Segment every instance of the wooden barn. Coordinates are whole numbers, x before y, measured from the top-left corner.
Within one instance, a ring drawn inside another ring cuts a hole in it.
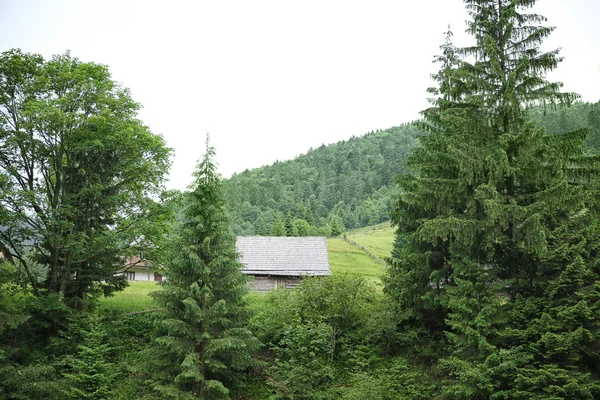
[[[254,290],[262,292],[281,287],[293,287],[298,285],[302,277],[313,276],[331,275],[328,258],[327,241],[325,237],[293,237],[241,236],[237,238],[236,245],[239,256],[239,260],[244,266],[243,273],[253,277],[249,282],[249,286]]]

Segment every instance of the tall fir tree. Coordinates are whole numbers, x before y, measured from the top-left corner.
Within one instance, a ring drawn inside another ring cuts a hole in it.
[[[331,232],[331,236],[338,236],[344,233],[345,229],[343,225],[343,223],[340,217],[336,215],[334,215],[331,219],[330,224]]]
[[[214,163],[214,149],[209,147],[207,135],[206,154],[199,164],[183,216],[183,221],[179,226],[166,268],[166,280],[163,291],[156,292],[155,296],[157,303],[166,309],[164,317],[158,320],[158,333],[153,351],[153,388],[165,398],[175,398],[230,399],[230,386],[235,384],[237,373],[254,365],[253,353],[259,348],[259,342],[245,326],[249,314],[244,298],[246,291],[246,280],[241,271],[242,266],[237,260],[235,238],[230,230],[219,176]]]
[[[600,242],[598,222],[598,159],[583,152],[586,131],[565,132],[550,137],[529,120],[527,106],[570,102],[578,96],[558,92],[562,84],[549,82],[543,77],[561,62],[558,51],[542,52],[539,45],[554,29],[542,26],[544,17],[526,12],[536,3],[532,0],[464,0],[472,18],[467,29],[476,39],[475,46],[455,49],[448,34],[440,56],[441,70],[434,77],[439,86],[433,90],[432,107],[424,111],[422,146],[411,154],[409,165],[417,175],[402,176],[398,181],[403,191],[392,217],[400,244],[387,280],[386,291],[397,301],[399,321],[403,324],[400,337],[412,342],[419,337],[428,348],[439,343],[447,349],[442,364],[455,381],[446,386],[445,395],[450,398],[473,399],[528,399],[532,398],[587,399],[600,397],[600,384],[592,374],[600,363],[600,309],[598,303],[599,272],[596,260]]]
[[[82,344],[77,346],[77,353],[71,357],[67,357],[67,363],[71,372],[65,375],[70,385],[64,390],[65,398],[77,400],[100,400],[110,398],[115,395],[110,388],[114,385],[116,373],[109,360],[111,353],[115,351],[108,342],[107,331],[105,327],[101,326],[99,318],[93,314],[86,319],[82,320],[83,337]]]
[[[291,237],[298,236],[298,232],[296,228],[293,223],[293,217],[290,211],[288,211],[284,220],[285,232],[285,236]]]
[[[287,233],[285,225],[282,219],[280,214],[277,214],[271,227],[270,234],[270,236],[286,236]]]

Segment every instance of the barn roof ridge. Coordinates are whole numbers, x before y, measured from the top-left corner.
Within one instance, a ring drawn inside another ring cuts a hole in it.
[[[331,275],[327,249],[327,239],[323,236],[292,237],[276,236],[237,236],[236,241],[236,248],[239,254],[239,261],[244,265],[243,272],[250,275],[300,276]]]

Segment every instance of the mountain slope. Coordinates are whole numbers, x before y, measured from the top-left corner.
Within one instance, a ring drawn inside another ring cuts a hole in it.
[[[346,229],[379,223],[386,220],[391,209],[390,196],[395,187],[394,176],[405,172],[404,163],[407,154],[417,143],[418,130],[413,125],[404,125],[376,132],[326,146],[322,146],[294,159],[247,171],[233,176],[224,183],[234,230],[237,235],[268,234],[278,214],[283,220],[289,211],[292,218],[305,220],[314,228],[325,227],[334,215],[339,216]]]
[[[373,132],[344,141],[310,150],[305,154],[293,159],[236,174],[224,182],[225,190],[234,233],[238,235],[269,235],[275,221],[286,222],[288,234],[300,235],[315,234],[330,235],[334,218],[342,223],[345,230],[381,223],[388,220],[393,204],[392,199],[396,190],[394,176],[407,172],[404,163],[407,155],[411,149],[418,145],[418,136],[422,134],[413,124],[406,124],[381,131]],[[530,110],[533,118],[551,134],[583,128],[590,128],[590,134],[587,143],[590,152],[600,153],[600,102],[596,103],[577,103],[569,107],[550,109],[539,108]],[[294,228],[294,220],[299,221]]]

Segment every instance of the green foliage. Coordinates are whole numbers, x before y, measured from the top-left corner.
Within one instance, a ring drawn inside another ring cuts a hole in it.
[[[286,236],[287,234],[286,226],[285,226],[284,222],[279,214],[278,213],[271,227],[270,234],[270,236]]]
[[[293,237],[298,236],[298,232],[294,224],[293,223],[293,218],[291,212],[288,211],[285,218],[283,222],[284,223],[285,231],[285,236]]]
[[[106,338],[102,343],[109,346],[104,358],[108,363],[111,380],[110,388],[112,398],[125,400],[134,398],[153,399],[157,398],[146,380],[148,376],[148,359],[146,351],[152,344],[154,337],[154,326],[157,313],[148,313],[128,315],[115,308],[102,308],[98,311],[98,320],[100,324],[94,329]]]
[[[6,261],[0,260],[0,334],[7,329],[13,329],[17,327],[28,319],[28,315],[25,314],[25,298],[29,293],[21,287],[13,283],[16,275],[15,266]],[[3,352],[0,347],[0,359],[1,361]]]
[[[600,102],[592,103],[576,102],[567,108],[563,107],[559,108],[535,108],[530,110],[531,116],[540,126],[543,126],[548,134],[553,134],[584,129],[589,129],[590,133],[586,140],[586,150],[591,153],[598,154],[600,151]]]
[[[111,389],[116,374],[113,367],[107,358],[112,350],[108,342],[107,332],[102,329],[99,325],[99,321],[93,318],[87,325],[87,329],[82,339],[81,344],[77,346],[77,353],[72,357],[70,357],[68,363],[71,370],[66,376],[69,383],[68,389],[64,391],[67,398],[72,399],[82,399],[99,400],[109,398],[113,395]]]
[[[160,136],[154,134],[135,117],[140,106],[131,99],[129,92],[113,81],[106,66],[82,62],[68,53],[45,60],[39,55],[10,50],[0,55],[0,186],[0,226],[0,240],[27,274],[29,282],[36,294],[57,293],[72,307],[81,308],[88,297],[111,293],[126,286],[124,277],[113,275],[122,266],[122,257],[128,253],[127,245],[143,234],[149,240],[160,236],[164,213],[162,207],[153,200],[159,193],[169,165],[169,150]],[[46,275],[42,284],[33,278],[34,263],[45,266]],[[26,257],[33,251],[33,259]]]
[[[405,359],[400,357],[395,357],[380,363],[374,368],[366,372],[360,372],[352,374],[350,384],[341,392],[341,398],[347,400],[360,400],[364,399],[381,400],[427,400],[440,399],[441,395],[437,390],[441,385],[433,381],[432,377],[427,376],[423,371],[416,368]]]
[[[297,232],[297,236],[313,236],[316,234],[315,230],[306,220],[300,219],[295,219],[293,222],[293,229]]]
[[[313,324],[313,328],[322,323],[332,328],[328,340],[330,358],[341,351],[337,345],[338,339],[345,336],[365,322],[364,318],[369,308],[375,301],[375,288],[362,278],[357,276],[329,276],[327,277],[316,277],[304,279],[299,287],[294,290],[278,290],[267,294],[265,306],[252,318],[251,326],[262,341],[269,341],[273,345],[280,342],[285,335],[285,326],[294,326],[308,323]]]
[[[439,86],[429,91],[435,96],[420,126],[428,133],[408,158],[408,165],[416,174],[399,177],[400,192],[391,221],[398,227],[395,258],[386,280],[386,291],[397,304],[398,347],[410,345],[423,349],[418,355],[423,361],[433,364],[442,359],[441,365],[454,380],[444,387],[444,396],[458,399],[597,398],[600,384],[592,375],[600,361],[598,350],[600,328],[593,285],[599,280],[596,257],[600,239],[598,228],[598,158],[585,152],[586,130],[563,131],[569,127],[564,113],[559,121],[562,131],[549,135],[532,121],[527,105],[568,103],[578,96],[558,92],[561,84],[549,82],[543,76],[561,61],[557,51],[542,53],[540,44],[554,29],[543,27],[544,17],[525,13],[536,1],[464,0],[472,18],[467,30],[475,36],[475,46],[455,49],[449,32],[437,61],[442,64],[439,73],[433,76]],[[430,348],[444,351],[432,357]]]
[[[64,399],[63,389],[65,386],[65,382],[58,374],[56,370],[56,366],[45,362],[39,362],[13,368],[10,374],[6,374],[3,378],[0,387],[0,398],[6,399],[23,400],[37,399],[60,400]]]
[[[213,164],[214,150],[207,145],[206,154],[198,166],[190,195],[183,213],[182,223],[178,226],[171,250],[170,262],[166,267],[167,279],[163,290],[153,293],[157,303],[166,309],[164,316],[157,321],[158,334],[149,356],[153,358],[152,373],[152,386],[157,394],[165,398],[192,398],[199,396],[205,399],[229,399],[230,388],[236,381],[237,373],[255,365],[252,355],[259,345],[257,339],[243,326],[248,316],[248,310],[243,297],[247,290],[235,248],[235,237],[230,233],[220,179]]]
[[[275,348],[278,358],[277,364],[273,371],[276,377],[275,381],[272,383],[277,394],[275,399],[326,399],[324,388],[334,380],[334,369],[332,365],[332,353],[331,338],[333,334],[333,330],[331,326],[325,323],[306,323],[289,327],[283,333],[279,346]]]
[[[336,215],[331,218],[330,227],[332,236],[340,236],[345,230],[343,223],[340,217]]]
[[[15,269],[13,265],[6,261],[0,259],[0,398],[3,398],[3,393],[8,392],[7,383],[16,372],[15,367],[11,359],[19,350],[15,348],[13,339],[16,335],[14,330],[28,320],[29,316],[26,312],[26,302],[28,293],[18,286],[13,283],[15,276]]]
[[[336,341],[351,331],[357,329],[357,324],[361,323],[366,311],[375,300],[375,292],[373,286],[359,276],[333,276],[329,277],[318,277],[311,279],[306,279],[298,289],[296,295],[298,299],[296,304],[298,315],[302,321],[324,322],[331,326],[333,330],[331,337],[332,354],[336,353]]]
[[[344,227],[349,229],[382,222],[389,219],[389,213],[392,209],[391,196],[395,175],[405,172],[404,161],[409,150],[417,144],[416,136],[421,133],[413,126],[409,124],[382,131],[368,133],[362,137],[354,137],[349,140],[312,150],[296,159],[236,174],[224,182],[225,192],[234,233],[239,235],[263,234],[274,231],[272,226],[277,223],[277,215],[289,215],[286,235],[291,233],[289,222],[298,219],[306,221],[315,232],[326,225],[335,216],[340,218]]]
[[[267,382],[274,394],[273,399],[307,399],[358,398],[381,383],[373,395],[379,395],[386,399],[405,398],[433,398],[429,377],[409,366],[407,359],[397,359],[389,363],[380,357],[387,347],[387,336],[394,326],[389,313],[389,304],[376,288],[360,277],[334,276],[305,279],[295,290],[279,290],[266,294],[264,300],[256,304],[256,312],[250,322],[250,327],[276,356],[275,364],[267,371]]]

